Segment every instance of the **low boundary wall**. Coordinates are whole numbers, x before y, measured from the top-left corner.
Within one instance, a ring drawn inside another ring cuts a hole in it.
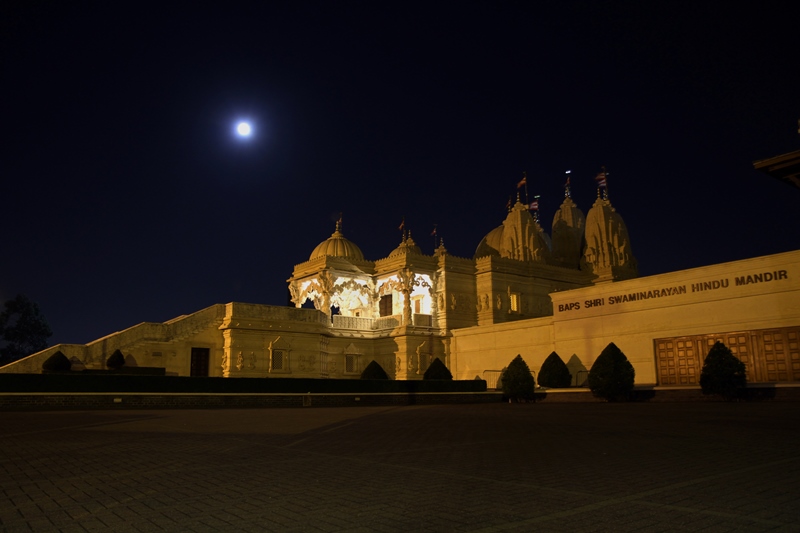
[[[253,394],[166,393],[160,394],[136,393],[0,393],[0,411],[45,410],[141,409],[210,409],[233,408],[284,408],[307,407],[397,406],[414,405],[484,403],[496,403],[502,401],[502,393],[497,392],[457,393],[357,393]]]
[[[630,401],[639,402],[712,402],[727,401],[720,397],[713,395],[704,395],[699,386],[642,386],[635,387]],[[757,383],[748,385],[742,401],[800,401],[800,384],[785,384],[781,383],[773,384]],[[605,402],[606,400],[593,396],[589,388],[571,388],[567,389],[537,389],[535,396],[536,402],[556,403],[575,402],[585,403],[592,402]]]
[[[444,404],[495,403],[505,401],[501,391],[482,392],[361,393],[263,393],[247,394],[211,393],[84,392],[0,392],[0,411],[107,410],[146,409],[214,409],[237,408],[282,408],[425,405]],[[704,396],[699,387],[649,387],[635,389],[632,401],[645,403],[680,402],[720,402],[725,400],[717,396]],[[758,385],[747,386],[746,401],[800,402],[800,385]],[[593,395],[589,389],[551,389],[537,391],[535,397],[537,403],[601,403],[606,401]]]

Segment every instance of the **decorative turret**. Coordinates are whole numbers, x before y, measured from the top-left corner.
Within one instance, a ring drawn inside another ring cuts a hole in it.
[[[434,256],[438,257],[442,256],[447,255],[448,252],[443,243],[443,239],[440,239],[440,243],[438,247],[436,248],[434,252]]]
[[[422,254],[422,252],[411,236],[410,231],[403,233],[402,239],[400,245],[394,250],[390,253],[388,257],[391,257],[400,254]]]
[[[598,197],[586,217],[586,225],[585,238],[586,244],[581,262],[581,269],[596,275],[595,283],[628,279],[639,276],[637,262],[632,253],[627,229],[623,220],[613,207],[606,193],[605,198],[601,198],[598,189]]]
[[[310,256],[310,260],[325,256],[340,257],[354,260],[363,261],[364,257],[362,252],[358,246],[344,237],[341,231],[341,221],[337,221],[334,233],[326,240],[316,246]]]
[[[581,257],[584,246],[585,217],[583,213],[571,198],[569,179],[566,180],[564,200],[555,214],[552,227],[553,257],[555,264],[568,268],[581,269]]]

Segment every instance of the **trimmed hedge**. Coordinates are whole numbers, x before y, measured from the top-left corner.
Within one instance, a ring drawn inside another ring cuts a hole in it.
[[[482,380],[417,380],[411,381],[387,380],[288,378],[247,378],[148,376],[117,374],[101,374],[78,372],[69,372],[60,374],[20,374],[0,373],[0,392],[132,392],[155,393],[326,393],[411,393],[434,392],[486,392],[486,382]]]
[[[380,364],[377,361],[373,360],[365,368],[361,374],[360,379],[365,380],[388,380],[389,378],[387,374]]]
[[[125,358],[122,352],[118,348],[109,357],[106,362],[106,368],[114,370],[122,368],[125,364]]]
[[[452,380],[453,378],[452,374],[443,362],[437,357],[436,357],[425,372],[423,376],[423,380]]]
[[[635,369],[621,350],[612,342],[607,345],[595,361],[590,370],[588,378],[588,384],[594,395],[604,398],[609,401],[624,401],[630,399],[633,390],[635,377]]]
[[[572,378],[570,371],[564,362],[554,350],[544,361],[539,372],[537,381],[541,387],[558,388],[566,388],[571,386]]]
[[[71,361],[59,350],[47,359],[42,365],[43,372],[69,372],[71,369]]]
[[[514,399],[518,401],[524,400],[526,401],[534,399],[535,385],[534,379],[526,362],[522,359],[521,355],[517,355],[511,362],[501,377],[502,381],[502,389],[504,396],[510,400]]]
[[[718,340],[712,347],[705,359],[701,372],[700,383],[703,394],[715,394],[729,400],[742,397],[746,386],[746,365],[732,354],[731,350],[723,343]]]

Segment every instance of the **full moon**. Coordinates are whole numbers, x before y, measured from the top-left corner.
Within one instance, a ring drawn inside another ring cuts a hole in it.
[[[252,131],[250,124],[246,122],[241,122],[236,125],[236,130],[239,136],[244,137],[249,137]]]

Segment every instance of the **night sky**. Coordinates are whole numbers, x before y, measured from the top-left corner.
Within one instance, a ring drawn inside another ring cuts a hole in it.
[[[594,176],[606,166],[612,203],[626,222],[643,276],[800,248],[800,190],[753,170],[752,162],[800,148],[800,52],[797,2],[464,2],[433,5],[427,2],[221,3],[218,7],[120,2],[3,2],[1,19],[0,212],[0,301],[22,292],[38,303],[54,331],[51,343],[85,343],[144,321],[160,322],[219,303],[234,301],[287,305],[287,278],[332,231],[341,211],[344,232],[372,261],[386,256],[399,244],[401,219],[426,254],[432,253],[434,223],[450,254],[470,258],[484,235],[503,222],[508,198],[527,171],[530,195],[539,194],[545,230],[562,200],[565,171],[571,169],[573,197],[585,214],[596,196]],[[233,134],[237,119],[251,119],[255,135],[244,141]]]

